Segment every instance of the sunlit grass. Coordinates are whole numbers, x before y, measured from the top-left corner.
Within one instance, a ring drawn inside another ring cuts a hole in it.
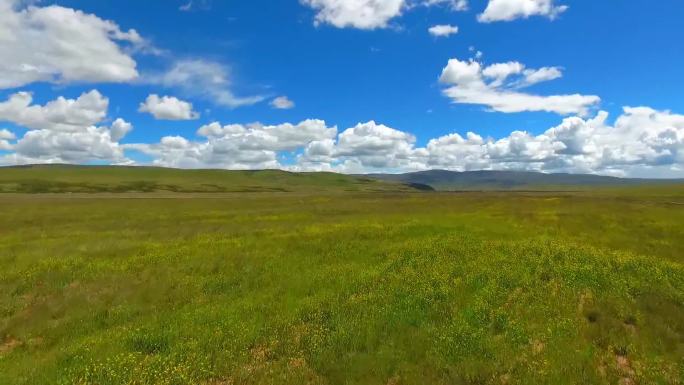
[[[210,195],[127,195],[123,197],[0,195],[0,384],[474,384],[682,384],[684,376],[684,206],[672,204],[682,199],[676,189],[655,191],[625,190],[590,193],[474,193],[470,194],[400,193],[269,193]]]

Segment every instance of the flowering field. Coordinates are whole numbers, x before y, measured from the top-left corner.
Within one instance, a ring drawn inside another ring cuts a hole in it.
[[[0,195],[0,384],[492,384],[684,384],[684,189],[672,187],[656,189],[617,189],[588,193],[499,193],[327,192],[183,194],[165,193]]]

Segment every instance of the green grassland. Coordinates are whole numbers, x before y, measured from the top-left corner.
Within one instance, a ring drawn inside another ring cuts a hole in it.
[[[62,165],[33,165],[25,166],[0,168],[0,193],[102,193],[155,192],[160,191],[190,193],[249,192],[342,191],[408,191],[413,189],[397,182],[388,182],[362,177],[356,177],[332,173],[293,173],[276,170],[250,171],[204,170],[187,170],[147,167],[74,166]]]
[[[310,185],[285,181],[287,193],[266,191],[280,185],[283,173],[240,173],[230,181],[213,181],[227,191],[254,191],[201,193],[205,177],[186,182],[173,171],[153,183],[179,186],[179,191],[110,194],[124,189],[103,188],[104,194],[16,194],[21,180],[42,180],[19,172],[0,174],[0,185],[16,186],[0,196],[0,385],[39,384],[395,384],[684,384],[684,186],[661,186],[603,189],[591,192],[519,192],[447,193],[404,191],[400,185],[367,183],[331,174],[296,176]],[[120,186],[122,178],[95,174],[87,178],[96,186]],[[81,186],[84,180],[51,175],[48,179]],[[64,172],[47,167],[40,172]],[[135,174],[129,181],[147,180]]]

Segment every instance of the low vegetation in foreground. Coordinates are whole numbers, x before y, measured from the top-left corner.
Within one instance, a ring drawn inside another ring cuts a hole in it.
[[[0,384],[208,384],[684,384],[684,187],[623,188],[570,193],[465,193],[348,191],[344,184],[336,190],[243,193],[0,194]]]

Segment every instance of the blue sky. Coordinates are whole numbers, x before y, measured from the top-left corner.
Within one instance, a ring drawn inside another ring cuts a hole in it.
[[[525,169],[552,172],[566,171],[636,176],[684,176],[684,108],[682,64],[684,31],[681,27],[684,3],[679,1],[469,0],[466,10],[454,0],[387,0],[364,14],[357,8],[369,0],[258,0],[130,1],[124,0],[23,2],[16,0],[1,0],[14,16],[0,16],[0,55],[7,64],[0,71],[9,81],[0,86],[0,126],[8,132],[0,149],[3,164],[54,162],[154,164],[178,167],[243,168],[277,167],[296,170],[371,171],[405,171],[434,168],[461,170],[486,169]],[[64,67],[71,59],[87,68],[89,57],[61,58],[72,53],[53,50],[53,46],[84,44],[83,30],[65,31],[36,16],[59,10],[82,11],[59,20],[94,18],[115,26],[116,31],[97,25],[117,52],[100,51],[92,64],[100,69],[122,64],[121,55],[131,60],[137,75],[125,77],[120,72],[93,75],[83,68]],[[3,111],[2,104],[21,91],[32,93],[31,105],[44,106],[60,97],[72,100],[93,89],[108,100],[106,116],[83,120],[69,129],[59,129],[54,121],[78,110],[49,115],[48,111],[32,111],[45,116],[28,121],[21,111]],[[171,120],[139,110],[150,94],[192,104],[192,116]],[[91,149],[104,143],[80,138],[89,126],[109,127],[119,118],[131,125],[124,137],[109,141],[100,152]],[[593,99],[553,102],[553,111],[538,111],[535,106],[550,100],[518,101],[518,97],[576,95]],[[19,44],[2,44],[2,18],[15,21],[14,38],[24,39],[31,52],[18,52]],[[436,24],[458,27],[458,33],[437,37],[427,31]],[[502,79],[487,75],[487,66],[513,62]],[[215,121],[223,128],[211,136],[201,135],[197,129]],[[556,72],[542,81],[529,81],[532,72],[546,68]],[[24,77],[23,68],[48,68],[49,75]],[[275,97],[285,97],[295,105],[286,109],[273,108]],[[207,90],[205,83],[219,70],[225,78]],[[310,118],[326,121],[322,127],[299,127]],[[479,78],[473,82],[461,76],[479,67]],[[179,68],[193,71],[192,78],[177,78]],[[55,63],[33,63],[53,54]],[[241,124],[240,131],[222,129],[231,124]],[[137,37],[114,35],[135,30]],[[267,143],[251,140],[268,136]],[[624,106],[645,108],[623,111]],[[221,100],[227,93],[234,101]],[[218,151],[219,144],[230,151]]]

